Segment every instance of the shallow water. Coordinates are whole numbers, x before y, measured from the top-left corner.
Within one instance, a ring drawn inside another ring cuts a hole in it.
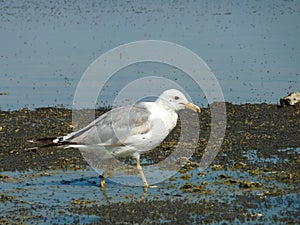
[[[138,40],[151,39],[175,42],[190,49],[204,59],[216,76],[224,93],[225,100],[233,103],[262,102],[277,103],[279,98],[291,92],[300,90],[299,63],[300,18],[299,1],[283,1],[279,0],[241,3],[237,1],[211,1],[203,3],[188,1],[180,1],[173,3],[162,1],[115,1],[105,4],[100,1],[79,1],[62,3],[58,1],[2,1],[0,9],[0,109],[5,110],[12,110],[24,107],[33,108],[48,106],[63,106],[71,108],[77,84],[87,67],[98,57],[107,51],[119,45]],[[9,223],[21,221],[28,224],[53,224],[88,223],[101,220],[101,215],[83,213],[77,214],[69,209],[87,205],[94,206],[113,203],[138,201],[142,199],[157,200],[178,200],[183,199],[189,202],[204,201],[208,204],[225,203],[229,213],[242,215],[249,224],[267,223],[282,224],[286,221],[299,222],[298,217],[300,196],[296,184],[274,178],[283,170],[279,165],[289,163],[289,154],[294,151],[299,153],[299,149],[274,150],[271,154],[262,156],[255,149],[242,153],[249,165],[257,165],[263,168],[270,165],[274,165],[267,171],[261,171],[257,174],[241,169],[213,167],[204,171],[192,170],[184,174],[178,173],[171,179],[158,184],[158,188],[150,188],[145,195],[141,187],[121,185],[115,182],[121,179],[132,180],[134,184],[140,181],[139,177],[127,176],[107,181],[106,193],[100,190],[98,174],[91,169],[72,171],[53,170],[45,171],[11,172],[1,172],[9,178],[0,178],[1,199],[0,204],[0,224],[4,218]],[[207,106],[205,95],[189,77],[178,69],[164,65],[149,63],[139,63],[118,71],[107,83],[98,100],[98,106],[110,106],[120,90],[130,82],[142,77],[157,76],[169,79],[175,82],[189,93],[194,103]],[[198,193],[189,193],[181,188],[187,183],[205,188]],[[243,188],[241,181],[257,182],[257,187]],[[218,219],[210,224],[233,223],[224,219]],[[208,215],[192,214],[191,218],[201,219]],[[207,214],[212,217],[221,213],[212,211]],[[240,217],[234,221],[241,224]],[[161,219],[161,223],[170,221]]]
[[[281,224],[278,220],[297,219],[292,216],[296,215],[299,209],[299,193],[293,184],[263,178],[274,171],[265,172],[259,175],[254,175],[241,170],[213,167],[201,172],[197,169],[182,173],[176,173],[172,178],[157,184],[158,188],[149,188],[145,194],[142,187],[120,185],[111,180],[107,179],[106,191],[100,190],[99,185],[100,180],[97,173],[90,168],[84,170],[68,171],[55,170],[43,171],[11,172],[2,172],[1,189],[1,216],[8,221],[20,221],[32,224],[53,224],[76,223],[83,224],[101,220],[101,216],[92,214],[87,215],[74,213],[69,209],[84,206],[96,206],[121,202],[127,202],[147,200],[174,200],[183,199],[187,202],[197,203],[202,200],[210,204],[229,204],[229,210],[242,212],[249,224],[254,224],[273,221],[274,224]],[[277,160],[267,160],[257,159],[251,150],[247,155],[249,163],[256,163],[256,159],[260,161],[276,164]],[[183,188],[187,183],[204,187],[202,192],[189,192],[190,188]],[[251,182],[254,187],[243,187],[241,181]],[[299,149],[285,149],[277,151],[295,151],[299,153]],[[215,220],[212,224],[221,224],[227,220],[219,221]],[[189,215],[193,218],[198,219],[204,215]],[[138,177],[124,177],[121,179],[141,179]],[[18,217],[13,213],[17,210],[19,212]]]
[[[26,107],[33,108],[47,106],[60,106],[71,107],[76,86],[86,68],[98,57],[110,49],[129,42],[148,39],[162,40],[177,43],[190,49],[204,59],[215,74],[222,88],[225,100],[236,103],[252,102],[264,102],[277,103],[279,98],[292,91],[300,90],[299,65],[300,57],[299,50],[300,28],[297,22],[300,20],[299,1],[275,1],[249,2],[242,4],[238,1],[214,1],[204,2],[180,1],[173,3],[162,1],[116,1],[105,3],[97,1],[65,3],[56,1],[26,2],[17,0],[1,2],[0,13],[0,92],[8,95],[0,95],[0,106],[2,110]],[[160,65],[139,64],[131,66],[120,71],[108,82],[105,89],[99,98],[99,106],[111,105],[118,91],[127,84],[135,79],[152,75],[164,77],[176,82],[187,90],[196,104],[206,105],[205,96],[193,81],[189,80],[181,71]]]

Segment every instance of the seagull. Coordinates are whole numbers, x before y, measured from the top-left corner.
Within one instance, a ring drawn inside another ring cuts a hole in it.
[[[140,155],[153,149],[161,143],[173,129],[176,126],[178,117],[177,111],[187,108],[197,112],[201,111],[197,105],[189,102],[183,93],[175,89],[170,89],[165,91],[153,102],[142,102],[129,106],[124,106],[115,108],[103,114],[84,128],[66,135],[55,138],[43,138],[29,141],[35,143],[47,143],[46,146],[56,145],[58,146],[63,145],[71,147],[77,147],[89,149],[90,148],[96,149],[105,147],[110,154],[115,157],[131,157],[136,159],[136,167],[141,177],[144,189],[150,187],[147,182],[140,163]],[[104,178],[100,183],[101,188],[106,186]]]

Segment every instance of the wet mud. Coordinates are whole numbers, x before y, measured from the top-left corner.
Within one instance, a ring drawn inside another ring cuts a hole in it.
[[[67,134],[73,130],[71,110],[62,108],[41,108],[34,110],[22,109],[15,111],[0,111],[0,186],[3,191],[0,197],[0,204],[3,212],[0,218],[0,224],[119,224],[230,224],[234,223],[263,224],[299,224],[300,194],[300,106],[281,108],[274,104],[249,104],[237,105],[226,103],[227,122],[225,135],[221,149],[209,168],[203,171],[198,170],[198,166],[210,136],[211,124],[211,115],[210,108],[203,108],[199,115],[200,137],[193,156],[174,176],[159,184],[157,189],[149,189],[144,194],[141,187],[128,187],[109,181],[105,192],[98,187],[100,179],[96,173],[86,172],[91,170],[78,149],[68,149],[52,147],[44,148],[37,148],[26,141],[34,138],[58,136]],[[141,156],[143,157],[142,165],[152,164],[160,161],[172,153],[180,136],[181,128],[180,123],[159,147]],[[134,164],[134,159],[122,159],[125,163]],[[100,115],[106,110],[98,110],[96,115]],[[20,212],[16,218],[14,213],[16,209]],[[62,191],[61,195],[57,195],[56,190]],[[39,195],[36,190],[44,190]],[[48,195],[54,198],[44,199]],[[186,142],[187,148],[192,147]],[[22,189],[25,194],[20,193]]]

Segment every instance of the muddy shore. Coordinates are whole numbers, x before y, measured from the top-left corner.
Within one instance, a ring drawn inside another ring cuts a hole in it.
[[[283,190],[276,189],[272,190],[262,190],[267,195],[295,194],[299,202],[300,182],[300,156],[298,152],[290,150],[300,148],[300,106],[279,108],[276,104],[250,104],[236,105],[226,102],[227,122],[226,132],[221,149],[210,168],[214,171],[223,170],[230,170],[249,173],[267,181],[276,181],[289,186]],[[35,110],[22,109],[15,111],[0,111],[0,172],[11,171],[24,171],[33,170],[37,171],[52,170],[77,170],[84,169],[88,166],[78,149],[67,149],[51,147],[45,148],[33,148],[32,144],[25,141],[35,138],[50,137],[64,135],[72,131],[71,119],[73,111],[62,108],[40,108]],[[252,208],[246,203],[252,195],[235,198],[232,204],[216,202],[209,204],[203,200],[196,202],[188,202],[183,198],[171,196],[169,200],[159,200],[147,199],[140,202],[134,201],[113,203],[106,205],[89,205],[83,204],[78,207],[70,207],[69,212],[84,213],[91,215],[97,215],[102,219],[94,223],[103,224],[126,223],[130,224],[143,222],[145,224],[151,223],[168,224],[180,224],[184,221],[188,224],[211,223],[225,220],[233,222],[237,219],[241,222],[254,220],[260,221],[258,217],[250,213],[245,216],[242,209],[233,206],[237,202],[242,203],[243,207]],[[195,154],[192,157],[190,166],[185,167],[181,173],[189,178],[187,172],[193,170],[201,158],[210,134],[210,108],[203,108],[199,115],[200,127],[201,131]],[[149,162],[158,162],[171,152],[176,143],[180,129],[179,124],[161,145],[152,151],[142,156]],[[250,190],[260,188],[260,184],[250,181],[241,181],[226,175],[220,175],[217,181],[227,185],[237,185],[241,188],[245,188]],[[186,193],[192,193],[209,194],[203,184],[199,185],[192,182],[187,182],[186,186],[178,187]],[[280,218],[274,218],[273,222],[292,224],[299,222],[299,215],[292,210]],[[267,159],[275,155],[278,161],[266,160],[258,160],[251,162],[251,158],[245,153],[254,151],[258,159],[263,158]],[[197,218],[190,215],[207,215],[198,222]],[[1,222],[9,224],[7,218],[2,218]],[[97,115],[103,114],[103,110],[98,110]],[[130,159],[124,159],[129,163],[135,163]],[[259,196],[256,196],[257,201],[261,201]],[[265,222],[262,216],[261,223]],[[229,208],[229,212],[225,212]]]
[[[54,169],[79,167],[87,165],[80,153],[77,149],[50,148],[32,149],[33,145],[26,141],[36,138],[61,136],[73,131],[72,124],[72,110],[61,108],[39,108],[35,110],[21,109],[17,111],[0,111],[0,148],[1,164],[0,171],[12,171],[16,170],[21,171],[31,169]],[[273,150],[300,147],[300,106],[280,108],[276,105],[262,104],[253,104],[235,105],[228,103],[226,104],[227,116],[227,122],[226,133],[221,148],[222,152],[228,154],[227,158],[231,161],[239,159],[242,150],[258,150],[261,155],[269,155]],[[200,127],[201,131],[194,158],[198,158],[202,156],[203,150],[207,144],[210,133],[210,109],[205,107],[199,115]],[[159,147],[144,156],[150,158],[154,161],[159,160],[171,150],[180,130],[180,124],[173,131]],[[100,115],[105,111],[99,110],[95,115]],[[283,153],[282,157],[287,157]]]

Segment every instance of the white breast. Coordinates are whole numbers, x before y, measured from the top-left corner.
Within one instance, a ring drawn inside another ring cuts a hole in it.
[[[172,110],[167,110],[158,105],[154,103],[148,103],[147,106],[149,107],[149,111],[151,112],[150,120],[153,121],[152,124],[154,126],[160,126],[163,130],[165,134],[165,136],[167,136],[171,130],[175,127],[177,122],[178,116],[176,112]],[[161,133],[162,131],[158,132]],[[154,129],[155,130],[159,128]]]

